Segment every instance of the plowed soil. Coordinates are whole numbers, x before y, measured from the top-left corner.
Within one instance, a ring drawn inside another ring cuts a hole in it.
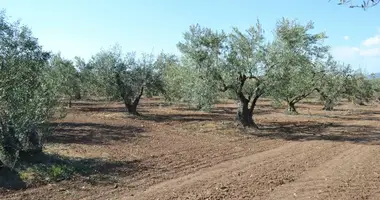
[[[292,116],[283,114],[283,108],[273,109],[269,100],[263,100],[259,103],[255,118],[261,130],[244,129],[237,126],[234,121],[235,105],[231,102],[220,104],[209,113],[191,110],[184,106],[170,106],[157,99],[144,99],[139,108],[142,116],[137,118],[126,115],[122,104],[115,103],[109,104],[98,102],[78,102],[71,108],[67,117],[60,121],[52,136],[48,140],[45,151],[72,157],[89,158],[102,158],[105,166],[100,171],[56,183],[37,185],[24,190],[10,190],[3,192],[2,199],[83,199],[122,199],[126,200],[177,199],[282,199],[380,199],[380,107],[377,103],[365,106],[356,106],[346,101],[331,112],[321,110],[322,106],[312,101],[298,105],[300,114]]]

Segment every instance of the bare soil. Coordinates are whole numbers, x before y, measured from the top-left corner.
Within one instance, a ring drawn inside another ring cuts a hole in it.
[[[137,118],[126,115],[122,104],[116,103],[109,104],[98,102],[76,102],[66,118],[58,122],[53,135],[49,137],[45,151],[66,156],[86,159],[101,158],[103,166],[91,173],[56,183],[31,186],[24,190],[3,190],[1,199],[83,199],[132,199],[141,200],[152,199],[304,199],[380,199],[380,105],[356,106],[346,102],[338,106],[335,111],[321,111],[323,106],[311,101],[298,105],[299,115],[291,116],[283,114],[283,109],[273,109],[269,100],[263,100],[259,102],[255,118],[261,129],[255,131],[238,127],[234,124],[235,106],[232,102],[217,105],[210,113],[195,111],[184,106],[169,106],[158,99],[143,99],[139,110],[143,116]]]

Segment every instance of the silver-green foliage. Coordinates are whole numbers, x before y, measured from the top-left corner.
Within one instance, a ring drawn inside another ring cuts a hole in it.
[[[67,59],[62,58],[60,54],[55,54],[57,55],[53,55],[50,61],[50,65],[52,69],[52,78],[56,80],[57,82],[58,87],[58,91],[60,95],[60,97],[68,99],[69,103],[69,107],[71,107],[71,101],[76,97],[80,96],[81,85],[79,73],[75,68],[73,62]]]
[[[183,102],[188,103],[189,106],[195,107],[198,109],[207,111],[211,109],[213,105],[218,98],[220,93],[214,83],[212,83],[212,80],[201,78],[201,75],[194,66],[190,59],[183,58],[181,63],[177,62],[167,63],[163,74],[164,86],[165,94],[164,96],[167,101],[172,102]]]
[[[358,70],[358,71],[354,72],[348,79],[345,84],[345,90],[344,97],[345,97],[350,100],[357,104],[362,105],[364,105],[364,103],[367,103],[373,98],[375,90],[369,79],[363,73]]]
[[[323,45],[323,41],[326,37],[324,33],[319,33],[315,34],[309,33],[314,27],[312,21],[305,25],[301,25],[297,21],[284,18],[278,22],[275,31],[275,39],[271,47],[272,49],[276,49],[270,59],[277,64],[270,74],[272,80],[270,89],[272,96],[276,99],[280,99],[286,101],[289,106],[288,111],[293,113],[296,112],[295,108],[295,104],[309,95],[318,88],[324,75],[323,62],[328,51],[328,47]]]
[[[243,109],[240,114],[245,115],[239,120],[245,125],[250,126],[254,124],[252,120],[252,113],[256,102],[259,96],[261,96],[264,90],[262,87],[265,79],[265,74],[268,69],[268,65],[264,62],[266,44],[265,46],[264,42],[263,30],[259,21],[256,25],[251,27],[243,33],[236,28],[228,35],[223,31],[216,31],[196,25],[191,26],[189,31],[184,33],[184,40],[179,42],[177,46],[187,61],[189,61],[189,66],[200,80],[195,83],[202,87],[193,87],[194,97],[200,101],[206,102],[212,104],[218,100],[218,94],[221,92],[229,91],[234,94],[235,98],[240,101]],[[247,105],[251,102],[250,106]]]
[[[37,39],[32,36],[32,32],[26,27],[17,22],[9,22],[4,12],[0,12],[0,114],[0,163],[10,167],[16,162],[20,152],[37,152],[42,150],[43,140],[45,136],[49,133],[48,128],[49,119],[53,116],[56,104],[56,81],[50,78],[50,69],[47,64],[50,54],[42,50],[42,48],[38,43]]]
[[[92,57],[89,63],[94,84],[96,85],[97,93],[106,97],[110,100],[122,100],[124,103],[128,111],[133,114],[138,114],[136,108],[145,90],[151,92],[159,90],[162,85],[162,81],[161,74],[155,62],[154,57],[150,54],[142,54],[140,58],[137,58],[135,53],[132,52],[125,55],[124,56],[119,46],[115,46],[108,50],[103,50]]]
[[[320,99],[323,101],[324,105],[323,110],[333,110],[334,107],[344,95],[347,89],[346,85],[349,78],[352,74],[352,70],[350,65],[346,65],[339,63],[333,59],[330,55],[324,64],[324,68],[325,74],[323,78],[320,87],[316,89],[320,95]]]

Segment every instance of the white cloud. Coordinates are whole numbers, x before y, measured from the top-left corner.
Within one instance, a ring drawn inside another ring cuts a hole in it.
[[[375,35],[377,36],[371,37],[367,39],[362,42],[362,45],[367,46],[380,45],[380,35]]]
[[[366,49],[360,50],[360,55],[362,56],[366,56],[373,57],[380,56],[380,48],[372,48],[370,49]]]
[[[338,46],[332,47],[330,52],[336,60],[341,61],[348,64],[352,64],[352,68],[363,68],[371,72],[379,72],[380,60],[380,28],[377,29],[377,34],[364,40],[357,44],[352,46]],[[350,40],[350,36],[344,36],[343,39],[346,40]]]
[[[360,49],[356,47],[353,47],[343,46],[341,47],[333,47],[331,50],[331,52],[336,59],[341,60],[351,60],[355,58],[355,57],[359,55]]]
[[[380,56],[380,49],[379,47],[375,48],[363,48],[355,47],[344,46],[340,47],[335,47],[331,49],[331,52],[337,59],[342,60],[353,59],[358,56],[367,57],[376,57]]]

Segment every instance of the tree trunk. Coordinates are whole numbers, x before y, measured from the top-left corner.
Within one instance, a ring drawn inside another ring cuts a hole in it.
[[[137,111],[137,104],[129,104],[127,105],[126,106],[127,110],[129,114],[134,115],[139,115],[139,113]]]
[[[288,102],[288,106],[287,111],[286,109],[287,114],[298,114],[297,109],[296,111],[295,103],[293,102]]]
[[[254,121],[253,118],[253,112],[250,110],[248,104],[250,103],[247,101],[239,101],[239,106],[237,112],[236,120],[240,123],[245,127],[249,127],[258,128],[258,127]]]
[[[324,103],[323,111],[324,110],[329,111],[333,111],[334,107],[334,102],[331,100],[326,99]]]
[[[71,108],[72,106],[72,100],[71,96],[69,97],[68,108]]]
[[[74,96],[75,100],[80,100],[82,97],[80,90],[79,92],[78,90],[75,94],[75,98]]]
[[[362,99],[354,99],[354,104],[362,106],[365,105]]]

